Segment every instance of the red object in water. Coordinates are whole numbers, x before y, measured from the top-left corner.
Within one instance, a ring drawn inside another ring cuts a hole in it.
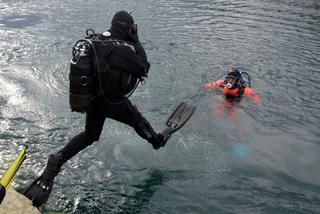
[[[230,89],[226,86],[223,86],[224,80],[216,80],[218,81],[206,83],[203,85],[204,89],[216,88],[217,89],[225,95],[236,96],[240,88]],[[243,93],[242,96],[250,98],[254,103],[258,103],[260,101],[260,97],[257,95],[255,93],[253,89],[247,86],[245,88]]]

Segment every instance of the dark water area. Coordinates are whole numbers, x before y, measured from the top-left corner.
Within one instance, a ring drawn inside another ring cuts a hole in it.
[[[188,0],[130,1],[81,1],[55,1],[39,0],[31,1],[1,0],[0,8],[0,175],[4,172],[23,144],[28,144],[28,156],[13,183],[14,188],[21,191],[43,171],[49,154],[55,152],[65,145],[71,137],[84,129],[84,115],[70,112],[68,104],[68,71],[72,45],[85,35],[85,30],[90,27],[100,33],[109,28],[113,13],[121,9],[130,10],[139,26],[139,35],[152,65],[145,85],[140,85],[132,97],[134,103],[158,131],[175,106],[182,100],[196,103],[197,111],[187,125],[171,138],[170,142],[161,150],[155,151],[129,127],[111,120],[107,120],[100,140],[68,162],[58,177],[49,201],[42,208],[42,212],[75,213],[290,213],[320,213],[320,95],[320,0],[242,0],[192,1]],[[227,72],[229,64],[236,64],[251,75],[253,88],[261,98],[259,104],[246,99],[232,103],[226,102],[224,96],[214,90],[204,91],[201,85],[214,80],[221,74]]]

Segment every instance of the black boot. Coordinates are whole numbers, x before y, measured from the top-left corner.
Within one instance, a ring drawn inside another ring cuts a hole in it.
[[[48,160],[47,165],[42,175],[41,179],[41,183],[46,186],[50,184],[58,174],[59,173],[64,162],[63,159],[63,153],[59,152],[56,154],[52,154],[50,155]]]
[[[160,147],[164,147],[167,142],[167,141],[171,136],[172,132],[172,128],[170,127],[166,127],[165,129],[159,132],[156,136],[158,136],[155,138],[157,139],[152,142],[152,144],[154,149],[156,150],[160,148]]]
[[[164,136],[160,133],[158,133],[156,139],[157,140],[152,140],[151,145],[152,143],[153,148],[156,150],[160,149],[164,144],[165,146],[166,141],[164,140]]]
[[[49,197],[53,187],[54,179],[57,176],[61,169],[61,167],[65,161],[64,157],[63,156],[63,152],[59,152],[56,154],[52,154],[50,155],[48,160],[47,165],[42,175],[34,181],[33,182],[23,193],[26,197],[30,199],[35,207],[39,207],[47,201]]]
[[[154,149],[158,149],[165,146],[168,140],[174,132],[178,131],[180,128],[184,126],[186,122],[190,119],[194,112],[196,108],[194,105],[189,105],[184,102],[183,102],[179,104],[179,105],[173,112],[166,122],[164,129],[161,131],[156,135],[156,139],[152,144]]]

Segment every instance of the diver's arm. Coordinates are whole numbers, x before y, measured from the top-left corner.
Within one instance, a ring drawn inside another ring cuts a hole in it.
[[[128,35],[130,39],[130,43],[131,41],[132,43],[135,47],[136,54],[146,59],[147,59],[146,53],[139,39],[138,32],[138,28],[137,28],[133,31],[131,30]]]
[[[116,47],[115,48],[108,58],[108,63],[111,67],[113,66],[118,68],[129,73],[138,78],[144,77],[148,77],[147,76],[150,66],[149,61],[148,63],[143,47],[140,51],[139,55],[133,51],[130,47],[124,45],[120,45]]]
[[[218,80],[214,82],[210,82],[203,84],[204,89],[214,88],[218,88],[221,87],[224,82],[224,80]]]
[[[146,59],[147,60],[146,52],[145,51],[140,41],[138,41],[134,44],[135,46],[136,54]]]
[[[215,82],[210,82],[203,84],[203,87],[204,89],[215,88]]]
[[[249,98],[250,100],[256,104],[258,104],[260,100],[260,98],[255,92],[252,88],[248,87],[245,87],[244,93],[243,96],[245,96]]]
[[[260,96],[258,96],[258,95],[254,93],[249,96],[249,97],[252,102],[256,104],[258,104],[260,101]]]

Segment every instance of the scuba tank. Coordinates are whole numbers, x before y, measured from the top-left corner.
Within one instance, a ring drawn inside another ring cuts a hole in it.
[[[139,79],[117,69],[110,68],[106,61],[106,59],[115,47],[121,45],[125,45],[131,48],[135,53],[135,50],[133,46],[123,41],[110,38],[111,34],[104,33],[102,34],[95,34],[93,30],[89,29],[86,31],[87,37],[76,42],[72,52],[73,57],[70,64],[70,69],[69,78],[70,82],[69,93],[69,102],[71,111],[81,112],[82,113],[91,111],[91,105],[94,98],[102,96],[106,103],[111,104],[119,104],[125,101],[124,99],[116,102],[111,100],[112,97],[119,96],[124,96],[129,97],[134,91],[143,79]]]
[[[69,102],[71,111],[82,112],[80,113],[91,111],[91,103],[93,98],[96,91],[94,86],[96,73],[92,62],[91,49],[90,43],[85,39],[80,40],[74,45],[72,53],[73,57],[70,63],[70,69],[69,78],[70,82],[69,93]]]

